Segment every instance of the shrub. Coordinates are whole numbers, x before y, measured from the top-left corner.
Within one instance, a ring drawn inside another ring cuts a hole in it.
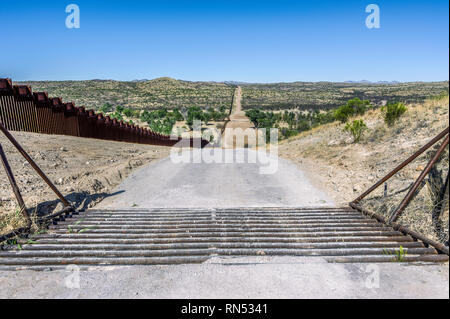
[[[248,118],[253,122],[256,128],[262,129],[266,129],[266,141],[270,141],[270,129],[272,128],[276,128],[278,127],[277,122],[281,120],[282,116],[283,115],[276,114],[273,112],[268,111],[266,112],[255,109],[250,109],[252,110],[247,110],[245,113]]]
[[[324,113],[320,113],[316,115],[317,120],[321,125],[333,122],[335,121],[334,112],[332,111],[328,111]]]
[[[113,105],[107,102],[108,103],[103,104],[99,109],[100,112],[106,114],[104,113],[111,112],[113,108]]]
[[[154,119],[150,120],[147,122],[151,130],[160,133],[164,134],[169,135],[173,133],[172,130],[174,125],[176,121],[174,117],[167,117],[169,118],[159,119]]]
[[[335,119],[340,121],[343,123],[347,122],[347,121],[351,116],[356,115],[363,115],[366,111],[372,107],[369,101],[367,100],[360,100],[359,98],[356,98],[349,100],[346,105],[344,105],[340,106],[336,111],[335,109],[334,115]]]
[[[254,109],[252,109],[245,112],[247,117],[249,117],[252,122],[254,123],[257,128],[265,128],[269,129],[275,127],[275,124],[280,120],[279,116],[272,112],[266,112]]]
[[[370,104],[371,103],[367,100],[360,100],[359,98],[356,98],[349,100],[347,104],[348,105],[353,109],[355,115],[363,115],[368,109],[372,107]]]
[[[175,108],[174,110],[173,108],[172,114],[173,112],[173,117],[174,117],[176,121],[183,121],[184,119],[184,118],[179,109]]]
[[[226,112],[225,112],[223,107],[220,107],[218,112],[216,109],[215,109],[211,107],[205,112],[206,119],[210,120],[217,121],[217,122],[225,120],[225,119],[227,116]]]
[[[123,110],[123,114],[128,117],[130,117],[134,115],[134,113],[132,109],[131,108],[127,108]]]
[[[334,112],[334,115],[335,119],[342,122],[343,123],[347,122],[348,118],[352,115],[353,115],[353,110],[348,105],[344,105],[340,107]]]
[[[294,136],[298,134],[298,131],[296,130],[291,129],[287,128],[283,128],[282,127],[281,132],[282,137],[286,139]]]
[[[354,139],[354,143],[358,143],[359,142],[361,137],[365,130],[367,130],[367,127],[363,120],[355,120],[352,122],[347,123],[344,129],[345,131],[350,133],[353,137]]]
[[[119,121],[123,120],[123,116],[117,111],[113,112],[115,113],[110,114],[110,118],[113,119],[117,119],[115,120]]]
[[[139,114],[140,121],[147,122],[151,130],[160,133],[167,134],[171,134],[173,127],[177,121],[180,121],[184,119],[181,113],[177,108],[172,111],[168,111],[165,107],[161,109],[155,110],[150,112],[146,110]]]
[[[449,92],[447,91],[442,91],[440,94],[433,96],[429,99],[433,100],[437,100],[438,101],[442,99],[450,97],[449,96]]]
[[[384,119],[386,123],[390,126],[392,126],[407,110],[406,106],[402,103],[398,102],[396,103],[388,103],[386,106],[382,107],[382,111],[384,114]]]
[[[307,131],[311,129],[310,123],[306,120],[303,120],[298,123],[297,128],[298,132],[300,132]]]
[[[196,120],[204,122],[208,121],[202,109],[198,107],[194,106],[189,108],[187,114],[186,123],[190,128],[191,129],[193,128],[193,124],[195,120]]]

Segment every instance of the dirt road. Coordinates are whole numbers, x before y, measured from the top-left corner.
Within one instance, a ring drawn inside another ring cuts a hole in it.
[[[253,135],[259,139],[263,138],[263,134],[255,130],[255,126],[246,115],[242,108],[241,102],[242,96],[242,89],[238,86],[235,91],[234,99],[231,112],[229,119],[225,124],[223,132],[222,145],[225,148],[233,148],[240,147],[253,148],[257,146],[257,142],[256,138],[252,137]]]
[[[270,157],[270,166],[257,160],[257,163],[248,163],[247,159],[252,156],[258,159],[263,154],[253,150],[243,149],[217,149],[224,157],[236,159],[231,163],[176,163],[169,158],[147,166],[134,173],[115,190],[116,195],[106,198],[97,208],[117,208],[138,207],[142,208],[163,207],[204,207],[208,208],[223,207],[259,207],[304,206],[334,206],[333,201],[322,191],[312,186],[310,182],[296,166],[275,156]],[[213,149],[203,149],[200,154],[205,159]],[[191,156],[194,151],[188,151]],[[244,162],[239,164],[237,159]],[[260,174],[269,172],[274,174]]]
[[[238,86],[235,93],[235,105],[234,103],[235,108],[233,113],[238,113],[242,112],[241,100],[242,98],[242,90],[240,86]]]

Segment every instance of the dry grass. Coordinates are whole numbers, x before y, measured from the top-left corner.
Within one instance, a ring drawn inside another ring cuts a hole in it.
[[[18,207],[16,210],[1,214],[0,215],[0,235],[4,235],[12,233],[14,231],[27,227],[27,222],[25,217],[20,213],[20,209]],[[39,222],[37,214],[31,214],[30,217],[31,221],[30,232],[32,234],[36,234],[44,232],[47,227],[47,223]],[[20,242],[24,240],[27,241],[30,239],[23,239],[20,234],[8,240],[3,242],[0,241],[0,249],[2,245],[8,245]],[[24,237],[27,238],[28,234]]]
[[[438,171],[441,172],[442,183],[437,184],[431,179],[427,178],[417,194],[411,201],[398,220],[399,223],[428,237],[443,243],[448,242],[449,238],[449,210],[448,201],[439,203],[444,204],[443,213],[439,221],[440,228],[433,223],[432,214],[437,204],[433,189],[440,189],[442,187],[449,170],[448,163],[449,159],[448,146],[447,151],[441,156],[440,160],[437,164]],[[376,190],[360,203],[363,207],[384,216],[387,220],[395,210],[406,195],[411,184],[415,182],[417,176],[412,171],[407,169],[406,172],[400,172],[392,177],[388,182],[391,186],[386,197],[384,195],[383,186]],[[417,162],[427,162],[434,153],[435,149],[418,158]],[[422,168],[424,167],[420,164],[417,168]],[[413,162],[413,168],[417,165]],[[419,169],[415,170],[419,173]],[[397,191],[400,188],[401,192]]]
[[[16,210],[8,213],[0,214],[0,234],[6,234],[20,228],[26,227],[26,221],[22,214],[20,213],[20,209],[16,209]]]
[[[311,181],[318,186],[326,190],[338,205],[345,205],[371,186],[418,149],[448,126],[449,114],[449,99],[447,95],[438,99],[431,99],[421,104],[411,104],[407,105],[408,110],[395,125],[390,127],[385,124],[381,110],[377,109],[367,112],[365,115],[354,119],[363,119],[369,129],[363,136],[360,143],[353,143],[351,136],[343,131],[344,124],[332,123],[315,128],[280,143],[279,154],[297,164],[304,170]],[[446,241],[444,237],[439,239],[432,226],[431,213],[433,206],[428,187],[425,186],[398,221],[403,224],[435,239]],[[403,170],[388,181],[388,188],[391,193],[410,185],[416,180],[428,161],[432,153],[428,152],[409,165]],[[397,206],[406,194],[406,190],[390,199],[378,202],[364,203],[385,216]],[[441,168],[445,179],[448,169],[448,151],[445,159],[441,161]],[[448,206],[442,221],[445,227],[448,241]],[[371,196],[380,196],[384,193],[381,186]]]

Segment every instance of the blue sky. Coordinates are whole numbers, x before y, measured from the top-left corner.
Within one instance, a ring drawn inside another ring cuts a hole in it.
[[[122,80],[149,79],[164,76],[187,80],[266,82],[367,80],[429,81],[448,80],[449,66],[449,1],[388,0],[304,1],[244,1],[226,0],[192,1],[111,1],[76,0],[62,1],[18,1],[0,0],[0,26],[3,36],[0,52],[0,77],[10,77],[14,80],[66,80],[109,79]],[[69,29],[65,27],[66,16],[65,7],[72,3],[78,4],[81,12],[81,29]],[[381,12],[381,29],[367,29],[365,7],[372,3],[379,5]]]

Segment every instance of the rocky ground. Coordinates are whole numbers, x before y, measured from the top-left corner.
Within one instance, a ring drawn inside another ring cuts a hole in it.
[[[144,165],[168,155],[170,150],[168,147],[133,144],[65,136],[48,135],[20,132],[11,132],[23,147],[72,204],[79,208],[89,208],[104,198],[116,186],[133,171]],[[4,136],[0,136],[0,140],[27,206],[30,212],[44,214],[63,208],[54,194],[13,146]],[[0,171],[0,234],[10,231],[21,223],[21,218],[18,218],[17,205],[3,167]]]
[[[351,136],[343,131],[344,125],[335,123],[319,127],[280,144],[279,151],[280,156],[296,163],[310,178],[319,187],[327,191],[330,196],[340,205],[345,205],[353,200],[448,126],[449,112],[449,99],[448,97],[438,100],[430,100],[423,104],[413,105],[408,105],[408,110],[399,121],[393,127],[389,127],[385,124],[380,110],[375,110],[367,113],[362,118],[369,128],[359,143],[353,143]],[[409,186],[419,175],[428,161],[431,152],[420,157],[401,172],[388,181],[389,194]],[[407,223],[412,227],[420,231],[429,232],[424,225],[424,216],[418,216],[415,211],[416,216],[409,216],[415,220]],[[441,164],[445,178],[448,171],[448,148]],[[381,186],[373,195],[379,196],[383,191]],[[423,196],[427,197],[427,188],[423,187]],[[448,221],[448,207],[445,219]],[[388,213],[386,209],[381,213]],[[421,214],[424,210],[421,205]],[[403,192],[399,196],[407,194]]]

